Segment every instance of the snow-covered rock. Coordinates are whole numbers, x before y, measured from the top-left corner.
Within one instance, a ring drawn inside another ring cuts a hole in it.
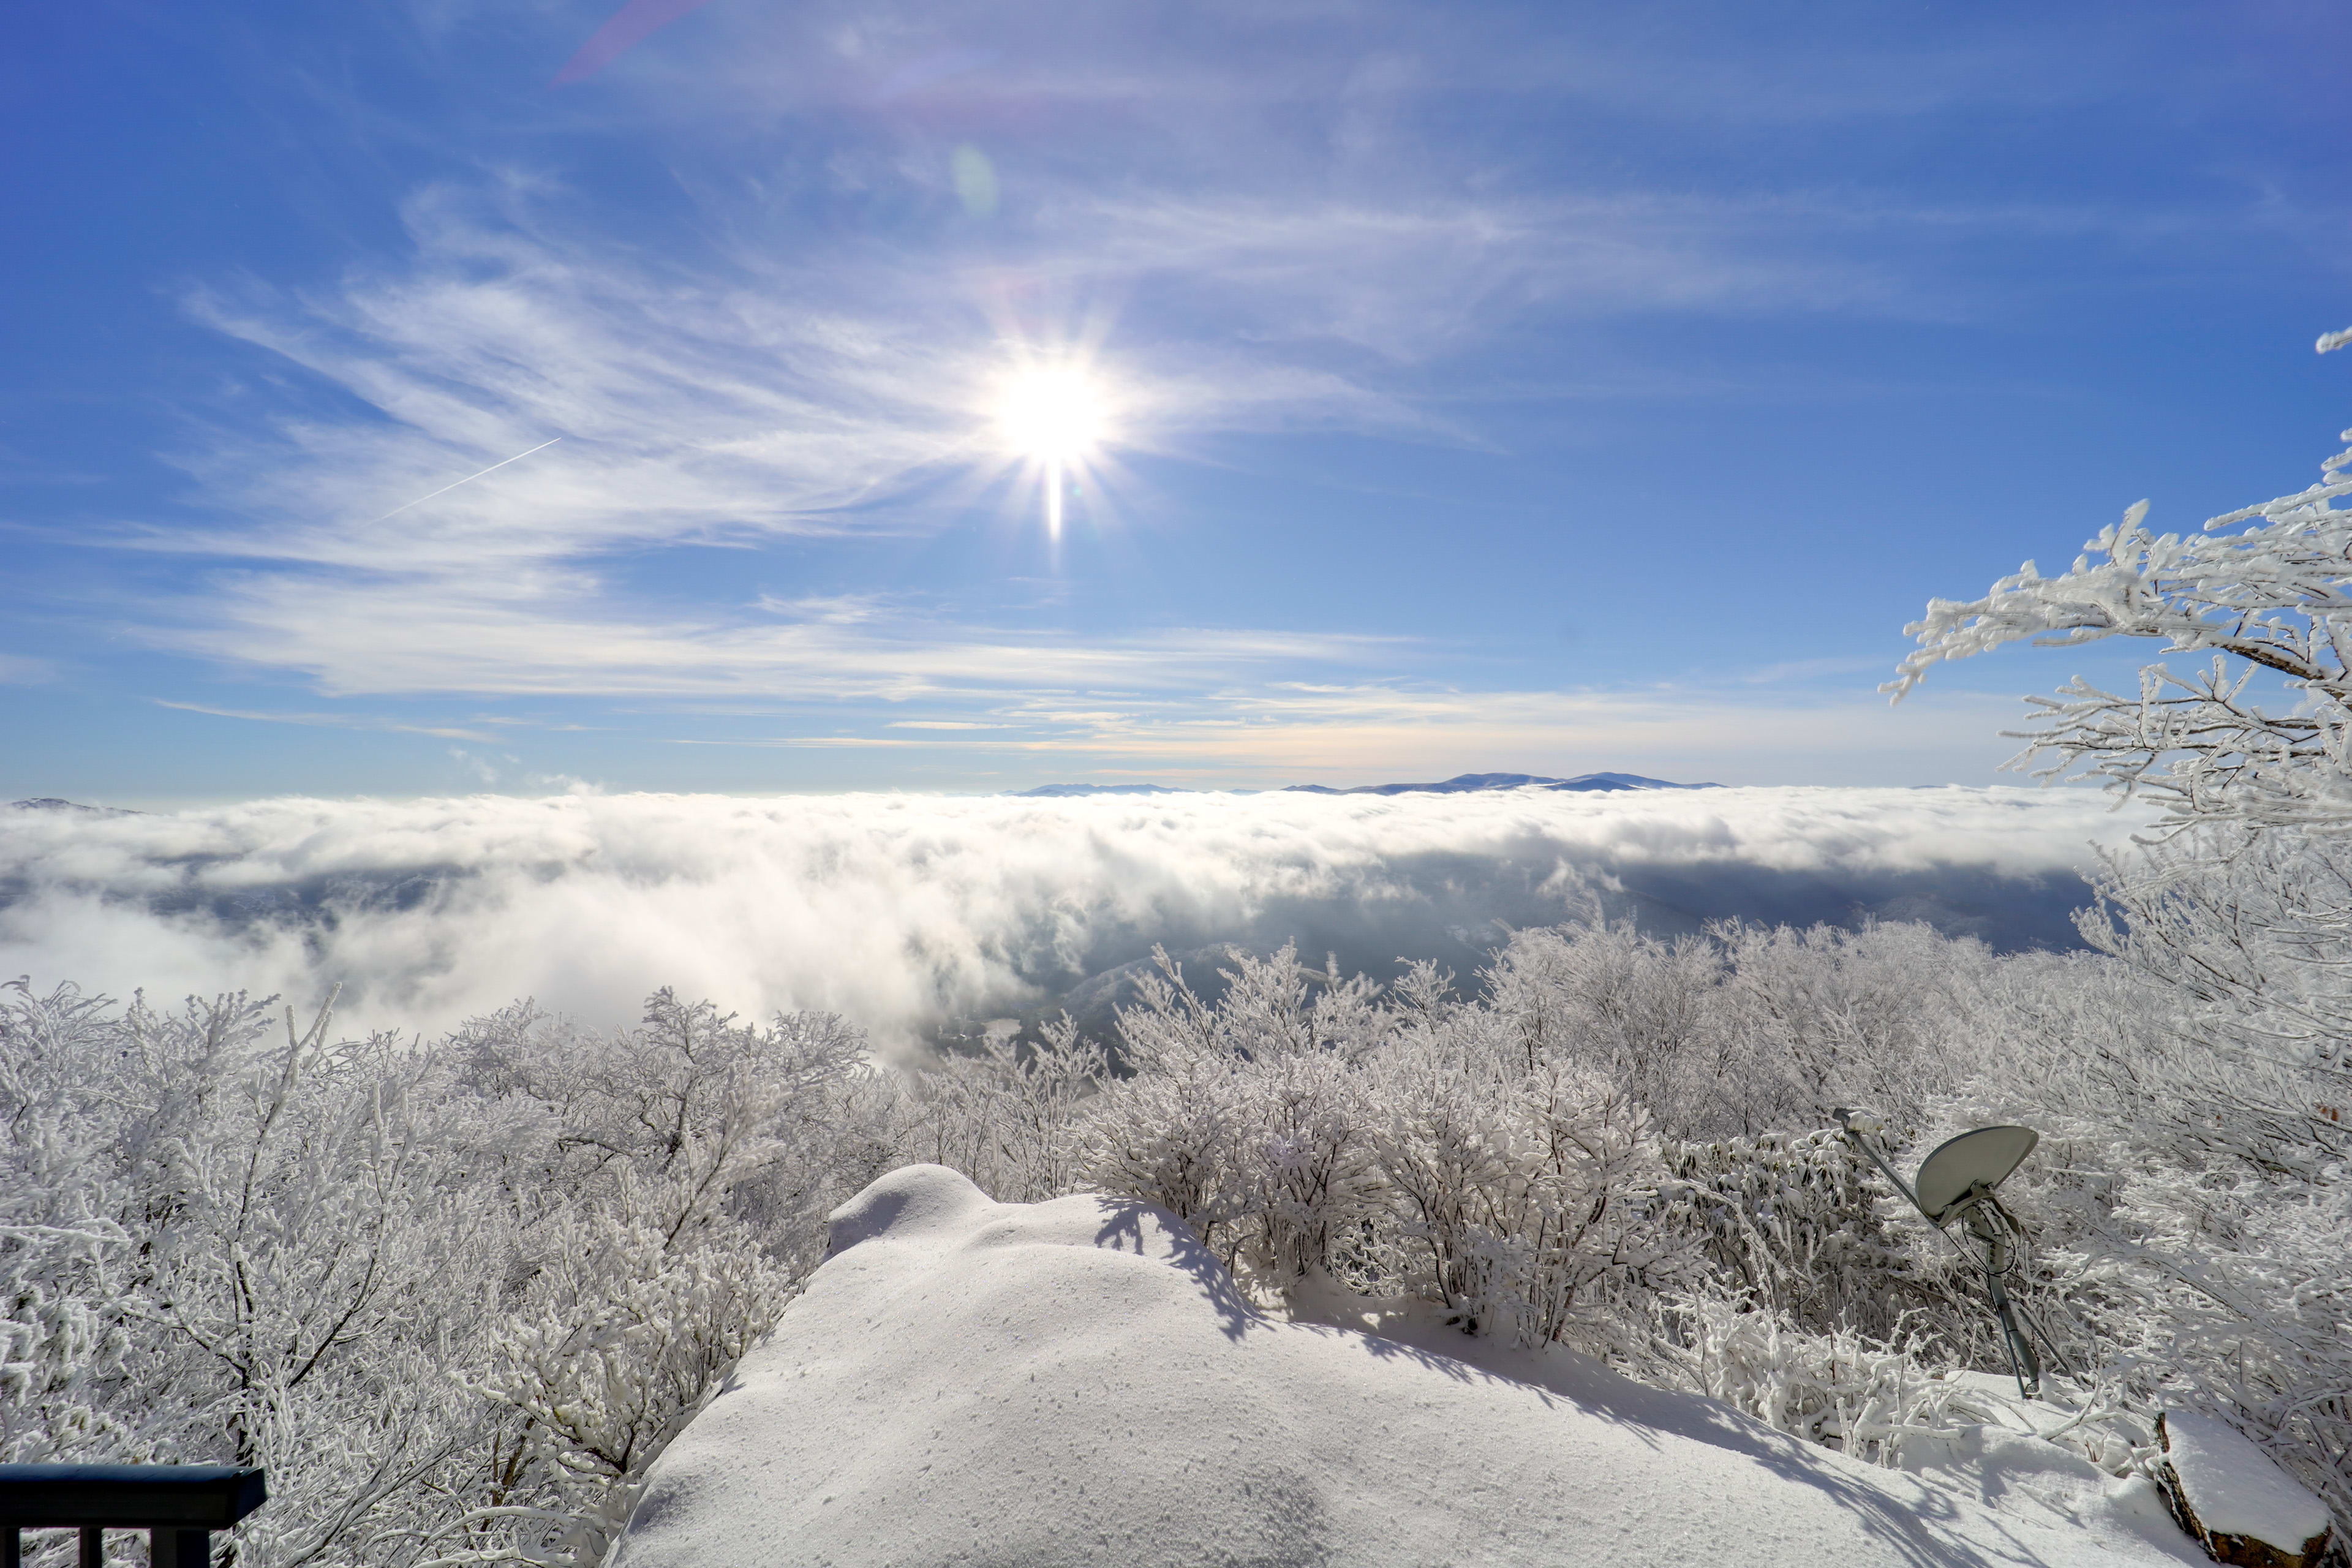
[[[2112,1482],[2049,1445],[2003,1437],[1978,1455],[1962,1487],[1867,1467],[1779,1434],[1710,1401],[1633,1384],[1577,1357],[1501,1356],[1499,1372],[1432,1347],[1478,1348],[1457,1336],[1416,1344],[1332,1326],[1276,1321],[1252,1310],[1183,1225],[1153,1207],[1092,1197],[1002,1206],[943,1167],[915,1165],[883,1177],[833,1216],[834,1255],[716,1399],[657,1461],[615,1560],[616,1568],[823,1563],[843,1568],[946,1564],[1506,1564],[1832,1568],[1844,1564],[2132,1565],[2201,1561],[2145,1482]]]
[[[2253,1568],[2301,1568],[2318,1562],[2327,1548],[2331,1524],[2325,1505],[2284,1473],[2250,1440],[2215,1417],[2192,1412],[2167,1411],[2158,1417],[2158,1433],[2164,1452],[2163,1489],[2181,1524],[2202,1542],[2215,1561]]]

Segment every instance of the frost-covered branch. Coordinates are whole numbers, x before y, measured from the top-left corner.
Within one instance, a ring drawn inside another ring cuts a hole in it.
[[[2326,460],[2320,481],[2294,493],[2217,516],[2190,535],[2152,533],[2144,500],[2090,541],[2066,573],[2044,578],[2031,561],[1978,601],[1931,600],[1924,618],[1906,628],[1920,644],[1885,689],[1899,702],[1935,666],[2025,640],[2041,647],[2075,647],[2119,637],[2158,640],[2168,651],[2211,657],[2198,671],[2180,677],[2160,663],[2145,669],[2137,694],[2108,692],[2077,677],[2053,697],[2030,699],[2042,711],[2018,764],[2042,757],[2042,777],[2082,773],[2102,778],[2124,795],[2148,795],[2167,807],[2168,826],[2219,819],[2331,829],[2352,826],[2352,513],[2336,503],[2352,491],[2350,448]],[[2322,353],[2352,341],[2335,332],[2319,341]]]

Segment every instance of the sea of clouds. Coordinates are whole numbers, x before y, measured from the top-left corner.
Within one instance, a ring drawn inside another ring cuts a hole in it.
[[[2086,790],[1942,789],[1754,788],[1593,795],[1544,793],[1332,797],[1283,793],[1037,800],[1008,797],[613,795],[481,796],[397,802],[287,798],[150,816],[0,807],[0,975],[160,1000],[239,988],[310,1005],[340,982],[345,1026],[437,1030],[522,996],[601,1026],[634,1017],[646,993],[664,984],[751,1015],[807,1006],[840,1011],[893,1049],[988,1016],[1034,1015],[1064,1002],[1097,1023],[1156,942],[1213,971],[1219,942],[1266,949],[1295,939],[1307,955],[1386,976],[1399,958],[1435,957],[1467,978],[1511,927],[1608,916],[1673,932],[1723,916],[1793,921],[1919,919],[2009,948],[2070,945],[2095,843],[2120,843],[2137,824]]]

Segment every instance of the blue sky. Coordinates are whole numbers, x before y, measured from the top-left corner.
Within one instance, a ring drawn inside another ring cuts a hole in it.
[[[2332,5],[851,5],[517,1],[192,8],[98,1],[14,15],[0,71],[10,243],[0,248],[0,791],[148,805],[283,793],[410,795],[464,789],[992,790],[1081,778],[1231,785],[1614,768],[1738,783],[1989,783],[2021,691],[2126,674],[2144,650],[2005,656],[1947,670],[1895,712],[1877,695],[1926,597],[1973,595],[2028,556],[2052,570],[2140,496],[2171,527],[2305,484],[2352,415],[2352,364],[2309,345],[2349,321],[2346,13]],[[1051,538],[1042,478],[1002,428],[1005,388],[1034,364],[1078,366],[1103,425]]]

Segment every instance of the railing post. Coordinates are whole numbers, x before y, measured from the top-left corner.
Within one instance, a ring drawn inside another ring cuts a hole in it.
[[[151,1532],[151,1568],[210,1568],[209,1532],[199,1530],[182,1530],[167,1531],[159,1529]]]
[[[105,1560],[103,1529],[96,1526],[84,1526],[79,1531],[78,1568],[104,1568]]]

